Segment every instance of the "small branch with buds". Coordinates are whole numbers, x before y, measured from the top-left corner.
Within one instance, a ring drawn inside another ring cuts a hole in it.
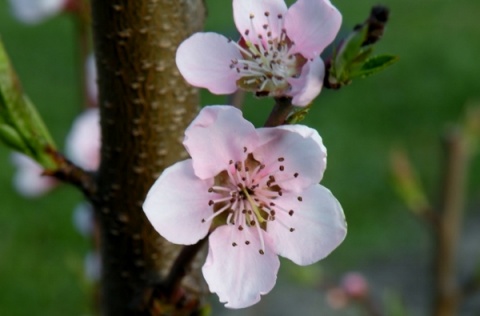
[[[97,186],[95,181],[95,177],[93,172],[89,172],[72,163],[72,162],[67,159],[60,153],[55,150],[51,149],[47,149],[48,154],[52,156],[53,159],[56,163],[57,167],[56,169],[46,170],[44,171],[44,175],[54,177],[62,181],[73,185],[82,191],[85,195],[90,201],[95,201],[97,193]]]

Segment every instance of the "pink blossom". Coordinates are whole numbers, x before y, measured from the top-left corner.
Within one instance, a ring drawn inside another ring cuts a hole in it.
[[[67,4],[68,0],[10,0],[10,4],[12,8],[13,13],[16,18],[22,22],[28,24],[34,24],[39,23],[46,19],[59,13],[64,9]]]
[[[284,0],[233,0],[233,11],[236,26],[242,37],[238,43],[234,42],[219,34],[213,33],[196,33],[181,44],[177,51],[176,62],[181,73],[191,85],[206,88],[216,94],[231,94],[239,88],[254,92],[258,95],[266,95],[275,97],[284,96],[292,97],[292,104],[299,106],[306,106],[319,94],[323,86],[324,64],[319,55],[334,39],[340,27],[342,18],[337,9],[327,0],[299,0],[288,9]]]
[[[305,126],[295,125],[255,129],[251,123],[243,119],[241,111],[229,106],[205,107],[187,129],[185,135],[184,145],[192,158],[179,162],[165,170],[149,191],[143,208],[152,225],[161,235],[172,243],[189,245],[197,242],[209,234],[209,252],[202,271],[211,291],[217,293],[221,302],[225,302],[227,307],[242,308],[254,304],[260,300],[260,295],[268,293],[274,286],[279,265],[278,255],[285,257],[300,265],[311,264],[325,257],[342,242],[346,234],[346,224],[341,206],[328,189],[319,184],[326,166],[326,150],[319,135],[316,131]]]
[[[88,100],[89,104],[96,105],[98,101],[97,102],[98,96],[97,73],[94,53],[93,53],[88,56],[85,62],[85,83]]]
[[[37,197],[46,193],[56,186],[57,182],[54,178],[47,176],[42,176],[43,168],[31,158],[25,155],[18,153],[13,153],[11,156],[11,160],[17,169],[13,179],[13,183],[16,190],[22,195],[26,197]]]
[[[71,130],[66,139],[66,148],[67,156],[76,164],[83,168],[90,170],[95,170],[98,168],[100,160],[100,136],[99,113],[97,108],[87,110],[77,117],[72,126]]]
[[[343,278],[341,284],[342,288],[349,297],[355,299],[361,299],[365,298],[368,294],[369,290],[368,289],[368,282],[365,277],[361,274],[357,272],[348,272]]]

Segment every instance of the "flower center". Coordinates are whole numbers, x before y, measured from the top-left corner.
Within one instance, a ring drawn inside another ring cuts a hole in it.
[[[280,156],[274,165],[269,165],[268,168],[263,164],[255,160],[252,154],[248,154],[246,160],[235,162],[231,160],[226,170],[215,177],[215,185],[209,188],[208,192],[217,194],[217,198],[209,201],[209,205],[212,207],[212,215],[206,219],[202,219],[202,222],[210,222],[215,218],[215,224],[212,226],[227,225],[234,226],[237,230],[243,231],[245,227],[251,228],[255,228],[259,236],[261,244],[260,254],[265,254],[265,248],[263,235],[267,230],[267,226],[269,222],[276,221],[291,232],[296,230],[280,220],[275,216],[279,212],[283,212],[289,215],[290,217],[294,215],[294,210],[287,210],[274,202],[283,195],[282,182],[298,177],[299,173],[293,173],[291,177],[282,175],[281,180],[278,180],[276,176],[279,173],[286,173],[284,164],[285,158]],[[245,245],[249,245],[250,241],[245,241]],[[238,246],[235,242],[231,246]],[[302,197],[297,197],[300,202]]]
[[[285,21],[280,13],[276,18],[272,18],[269,12],[265,12],[266,23],[262,25],[263,31],[259,33],[252,21],[257,18],[251,13],[250,18],[251,24],[250,28],[245,30],[242,37],[238,43],[234,43],[242,54],[243,59],[235,59],[231,61],[230,68],[235,70],[240,74],[241,78],[237,81],[237,85],[241,88],[248,91],[253,91],[260,95],[278,96],[282,95],[291,88],[288,79],[292,77],[298,77],[304,64],[306,63],[306,59],[299,54],[291,54],[290,49],[294,46],[294,42],[289,39],[283,26]],[[277,23],[281,32],[279,36],[274,38],[272,32],[272,23]]]

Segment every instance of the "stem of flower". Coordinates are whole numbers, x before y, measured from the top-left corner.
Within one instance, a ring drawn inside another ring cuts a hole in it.
[[[285,124],[286,119],[291,112],[293,108],[292,102],[291,104],[292,99],[288,97],[279,97],[275,99],[275,104],[271,112],[264,125],[266,127],[273,127]]]

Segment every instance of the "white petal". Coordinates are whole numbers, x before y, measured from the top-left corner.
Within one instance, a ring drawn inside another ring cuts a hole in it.
[[[235,226],[228,226],[224,225],[217,228],[209,237],[209,252],[205,263],[202,269],[204,277],[208,284],[211,292],[217,293],[221,302],[226,303],[225,307],[236,308],[242,308],[250,306],[256,303],[260,300],[260,296],[269,292],[273,287],[276,281],[276,277],[279,267],[279,260],[277,255],[272,251],[268,237],[266,235],[266,249],[263,255],[259,253],[261,246],[259,237],[254,227],[246,228],[242,231],[238,230]],[[249,242],[248,246],[245,241]],[[236,246],[232,245],[236,242]]]
[[[326,165],[326,149],[323,145],[321,138],[317,131],[308,127],[301,125],[286,126],[269,128],[262,128],[257,130],[258,135],[260,136],[261,144],[253,153],[254,157],[259,161],[265,165],[261,175],[269,176],[273,174],[277,182],[282,189],[298,192],[311,185],[319,183],[322,178]]]
[[[249,153],[258,143],[258,138],[253,125],[242,117],[242,112],[233,106],[208,106],[203,109],[186,130],[184,144],[192,158],[196,175],[202,179],[211,178],[215,176],[222,171],[227,169],[230,160],[237,161],[243,161],[246,157],[246,149]]]
[[[342,20],[342,16],[335,7],[331,4],[329,0],[297,0],[289,9],[286,15],[285,22],[285,27],[288,36],[295,44],[291,53],[300,53],[307,58],[313,58],[319,56],[322,51],[334,40],[340,28]]]
[[[276,204],[288,211],[293,209],[293,214],[289,216],[288,212],[277,211],[273,222],[268,222],[267,231],[271,238],[278,254],[287,258],[300,265],[308,265],[324,258],[334,250],[345,238],[347,229],[343,211],[339,203],[328,189],[320,185],[316,185],[300,194],[302,201],[299,201],[297,196],[285,194],[276,201]],[[290,228],[295,229],[290,232]]]
[[[60,12],[65,4],[66,0],[10,0],[13,12],[17,19],[25,23],[29,24],[33,24],[38,23]]]
[[[177,163],[166,169],[156,181],[149,191],[143,205],[143,209],[152,226],[156,229],[159,234],[172,243],[189,245],[195,243],[206,235],[210,226],[210,222],[204,222],[201,220],[213,214],[212,208],[209,204],[209,200],[216,198],[215,193],[209,193],[208,190],[213,184],[213,179],[203,180],[196,177],[193,171],[191,158]]]
[[[87,59],[85,63],[85,70],[86,76],[85,78],[86,82],[85,82],[87,90],[88,97],[91,104],[97,104],[98,100],[98,91],[97,76],[97,72],[95,58],[93,54],[90,54]]]
[[[325,67],[321,58],[317,57],[308,62],[303,66],[301,74],[299,78],[287,78],[292,88],[288,94],[293,97],[292,104],[298,106],[307,106],[318,96],[322,89],[325,73]]]
[[[235,92],[237,88],[236,82],[239,77],[235,69],[229,68],[233,60],[242,58],[239,49],[225,37],[215,33],[196,33],[181,43],[177,50],[176,57],[176,63],[180,72],[187,82],[194,86],[206,88],[211,92],[217,94],[229,94]]]
[[[265,43],[268,37],[267,34],[270,30],[272,39],[278,38],[281,33],[283,27],[285,16],[287,12],[287,7],[284,0],[233,0],[233,6],[234,18],[236,26],[242,37],[256,45],[261,42]],[[259,40],[258,35],[262,35],[263,41]],[[264,25],[268,25],[271,27],[265,30]],[[248,34],[246,37],[245,33],[248,29]],[[268,11],[268,17],[264,14]],[[281,14],[281,18],[277,17]]]
[[[93,108],[87,110],[77,117],[72,125],[72,127],[66,139],[66,152],[68,157],[76,164],[88,170],[95,170],[98,168],[100,161],[100,145],[101,139],[99,110],[97,108]]]
[[[15,174],[13,180],[13,184],[18,193],[25,197],[37,197],[46,193],[58,184],[57,183],[56,179],[48,176],[42,176],[43,168],[28,156],[17,153],[11,154],[11,161],[18,169]]]

